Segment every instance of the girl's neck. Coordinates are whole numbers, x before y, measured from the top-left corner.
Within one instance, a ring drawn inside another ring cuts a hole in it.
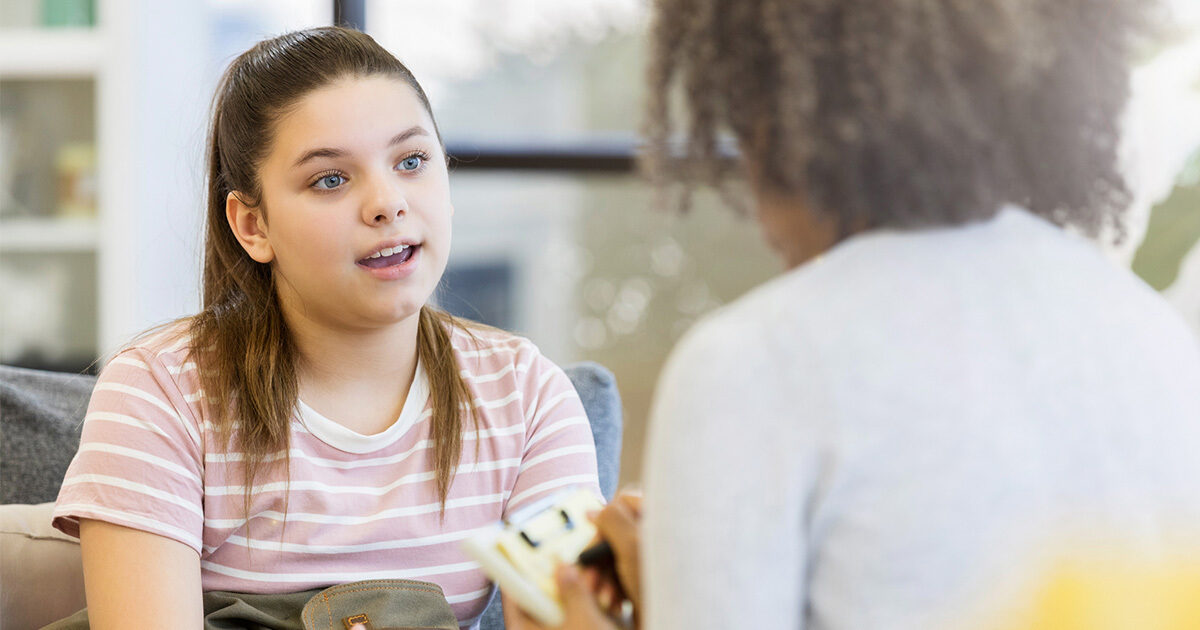
[[[408,318],[391,326],[374,329],[353,329],[324,326],[302,316],[286,318],[298,351],[298,373],[301,398],[307,401],[309,397],[327,398],[336,394],[358,395],[373,391],[375,396],[388,397],[390,393],[407,391],[414,377],[417,363],[417,337],[419,314],[414,314]]]

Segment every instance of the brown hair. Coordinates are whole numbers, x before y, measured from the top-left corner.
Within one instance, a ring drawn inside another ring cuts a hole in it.
[[[1093,235],[1109,224],[1120,234],[1119,215],[1130,199],[1117,167],[1118,119],[1127,99],[1130,48],[1150,3],[1142,0],[978,0],[658,0],[652,28],[646,168],[659,185],[681,184],[683,206],[696,183],[726,186],[731,164],[718,139],[729,130],[761,172],[762,186],[773,192],[806,199],[816,212],[838,224],[843,235],[859,229],[953,224],[988,218],[1004,203],[1017,203],[1061,225],[1070,223]],[[672,158],[672,91],[678,82],[687,109],[683,159]]]
[[[272,126],[281,114],[310,92],[342,78],[383,75],[401,80],[410,85],[433,120],[428,98],[409,70],[365,33],[336,27],[324,27],[285,34],[259,43],[233,61],[217,88],[208,143],[207,212],[202,311],[191,319],[192,348],[218,436],[244,453],[245,501],[248,512],[253,481],[269,462],[287,466],[291,418],[298,400],[298,352],[281,310],[271,266],[254,261],[240,245],[226,222],[226,198],[234,190],[247,205],[258,206],[263,202],[258,170],[270,147]],[[418,357],[430,381],[437,489],[443,507],[462,449],[463,411],[474,417],[469,390],[460,373],[451,347],[450,328],[467,324],[426,304],[419,313]],[[281,461],[268,457],[282,450]]]

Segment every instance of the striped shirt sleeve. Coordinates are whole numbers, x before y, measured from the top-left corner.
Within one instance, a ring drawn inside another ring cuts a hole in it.
[[[135,347],[121,353],[104,368],[98,380],[84,420],[80,447],[66,473],[54,513],[54,526],[70,536],[78,536],[80,518],[95,519],[164,536],[201,551],[203,526],[203,436],[196,409],[199,387],[185,394],[169,368],[152,353]]]
[[[599,487],[595,447],[588,420],[579,397],[567,376],[560,368],[535,350],[520,385],[525,406],[526,437],[518,476],[505,508],[505,516],[521,507],[564,488],[575,486],[585,486],[603,501]]]

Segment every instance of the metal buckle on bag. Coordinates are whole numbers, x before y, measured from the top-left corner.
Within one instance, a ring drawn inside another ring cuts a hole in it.
[[[343,623],[346,630],[373,630],[375,629],[367,614],[361,613],[343,619]],[[359,627],[356,629],[355,626]]]

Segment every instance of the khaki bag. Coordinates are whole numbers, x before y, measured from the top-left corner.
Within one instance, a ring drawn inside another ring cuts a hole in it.
[[[371,580],[343,584],[323,589],[281,594],[255,594],[214,591],[204,593],[204,630],[347,630],[358,623],[368,630],[459,630],[458,622],[438,585],[426,582],[409,580]],[[47,626],[42,630],[85,630],[89,628],[86,608],[71,617]]]

